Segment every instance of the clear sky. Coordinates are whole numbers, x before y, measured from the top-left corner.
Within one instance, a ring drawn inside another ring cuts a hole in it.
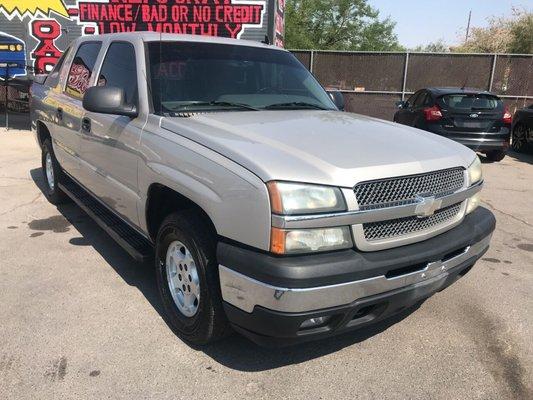
[[[487,26],[487,17],[496,16],[512,16],[512,7],[524,8],[533,12],[533,0],[445,0],[441,1],[423,0],[369,0],[370,4],[379,10],[382,18],[389,16],[397,23],[395,30],[401,44],[410,48],[436,41],[440,39],[451,45],[458,44],[460,40],[459,37],[464,37],[469,11],[472,10],[472,19],[471,26]]]

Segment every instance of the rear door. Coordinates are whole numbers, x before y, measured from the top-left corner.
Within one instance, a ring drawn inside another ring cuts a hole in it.
[[[397,118],[397,122],[401,123],[402,124],[409,125],[413,118],[412,119],[413,111],[413,105],[415,102],[418,96],[420,95],[421,91],[416,91],[407,101],[407,107],[403,108],[398,111]]]
[[[37,82],[31,90],[35,91],[32,102],[40,101],[38,106],[32,106],[36,111],[35,119],[46,121],[51,134],[54,153],[62,168],[70,174],[75,174],[78,169],[78,163],[75,150],[77,142],[76,138],[72,135],[65,123],[62,112],[64,108],[64,97],[62,93],[62,85],[65,82],[72,56],[73,49],[69,48],[63,54],[56,64],[53,70],[49,73],[41,87]]]
[[[416,98],[412,107],[412,111],[409,117],[409,125],[421,129],[425,129],[425,122],[424,109],[429,105],[431,101],[431,97],[429,93],[425,90],[419,92],[419,94]]]
[[[483,93],[477,94],[460,93],[458,94],[448,94],[440,97],[437,102],[442,111],[443,117],[441,121],[443,130],[451,133],[456,132],[482,133],[499,132],[501,127],[504,110],[504,106],[501,100],[495,96]]]
[[[81,163],[83,160],[83,154],[80,148],[81,122],[84,112],[82,105],[83,96],[90,83],[96,61],[102,45],[101,42],[92,41],[90,42],[82,42],[78,48],[68,70],[68,74],[63,92],[57,108],[57,113],[58,117],[62,122],[63,129],[62,140],[66,146],[64,151],[76,159],[77,167],[72,171],[68,171],[75,179],[80,180],[80,176]]]

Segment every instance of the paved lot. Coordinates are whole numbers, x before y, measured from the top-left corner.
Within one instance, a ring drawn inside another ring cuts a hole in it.
[[[533,399],[533,156],[509,156],[500,164],[485,164],[486,188],[483,194],[484,202],[497,216],[498,226],[491,249],[471,273],[446,291],[430,299],[417,310],[371,332],[353,334],[282,350],[262,349],[238,336],[204,349],[193,349],[175,337],[162,319],[151,265],[137,265],[76,206],[68,205],[57,208],[47,203],[39,188],[43,183],[40,170],[40,152],[28,132],[0,131],[0,399],[130,399],[249,398],[282,399],[356,398],[365,399]]]

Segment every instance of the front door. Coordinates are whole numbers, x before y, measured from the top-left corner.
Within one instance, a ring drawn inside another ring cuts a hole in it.
[[[102,114],[85,111],[82,121],[80,146],[85,159],[80,165],[84,185],[102,201],[112,209],[134,225],[138,225],[137,203],[139,198],[137,175],[137,164],[139,157],[138,148],[144,120],[125,116]],[[102,86],[113,86],[124,90],[125,100],[128,104],[138,106],[138,85],[136,65],[136,56],[134,46],[127,42],[117,41],[110,44],[105,55],[98,77],[95,84]]]

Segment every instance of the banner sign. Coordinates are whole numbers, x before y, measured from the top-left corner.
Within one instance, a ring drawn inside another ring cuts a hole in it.
[[[0,63],[14,57],[18,59],[20,66],[8,72],[10,76],[18,76],[30,73],[45,73],[50,71],[70,42],[80,35],[88,35],[121,32],[148,31],[165,33],[203,35],[262,41],[268,34],[270,42],[282,46],[283,42],[283,20],[284,0],[98,0],[94,1],[78,0],[0,0]],[[270,2],[275,2],[275,18],[269,18]],[[16,41],[14,50],[10,50],[11,41]],[[274,20],[275,27],[268,26],[270,20]],[[0,77],[7,72],[0,69]],[[21,61],[24,54],[25,63]]]

